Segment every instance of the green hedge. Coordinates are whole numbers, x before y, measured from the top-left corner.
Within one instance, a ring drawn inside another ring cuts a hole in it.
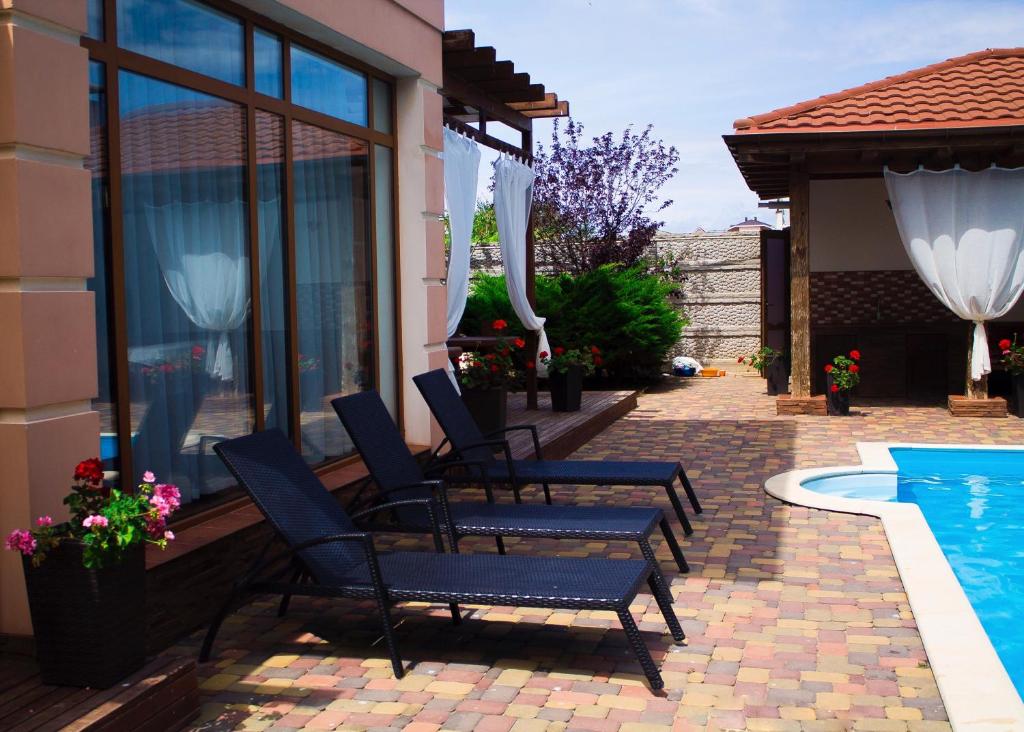
[[[675,288],[658,277],[645,274],[638,268],[629,269],[614,265],[607,265],[581,275],[537,276],[536,281],[537,314],[548,319],[546,328],[551,346],[575,347],[595,345],[601,349],[608,375],[622,379],[650,379],[658,375],[670,349],[676,344],[686,320],[666,299]],[[514,333],[522,334],[524,330],[513,311],[507,294],[504,276],[476,275],[459,330],[467,334],[487,333],[487,325],[495,319],[505,319]]]

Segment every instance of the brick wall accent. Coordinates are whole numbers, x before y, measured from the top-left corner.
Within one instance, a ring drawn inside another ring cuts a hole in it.
[[[812,272],[810,282],[811,325],[816,327],[871,323],[899,324],[904,323],[956,323],[959,319],[934,296],[914,270],[887,270],[876,271]]]

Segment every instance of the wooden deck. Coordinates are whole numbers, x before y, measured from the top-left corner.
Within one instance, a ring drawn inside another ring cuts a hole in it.
[[[526,410],[526,393],[517,393],[509,396],[508,425],[533,424],[537,426],[544,457],[548,459],[564,458],[585,444],[605,428],[637,406],[637,393],[633,391],[588,391],[583,393],[581,410],[577,412],[559,413],[551,411],[549,392],[538,393],[538,410]],[[534,452],[531,438],[528,432],[511,433],[509,441],[512,446],[514,457],[521,458],[532,457]]]
[[[137,732],[161,732],[184,729],[199,713],[199,702],[195,660],[161,656],[153,660],[138,672],[112,688],[103,690],[51,686],[42,684],[33,658],[15,653],[5,653],[0,656],[0,729],[4,732],[25,732],[60,729],[64,732],[116,732],[122,730]]]

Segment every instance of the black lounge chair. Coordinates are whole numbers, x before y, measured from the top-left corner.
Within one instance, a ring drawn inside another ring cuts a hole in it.
[[[567,539],[636,541],[639,545],[643,556],[659,567],[648,538],[659,525],[680,572],[688,572],[689,568],[667,520],[660,509],[647,507],[590,507],[507,504],[496,503],[485,471],[480,477],[486,493],[487,502],[449,502],[442,483],[435,481],[443,519],[446,523],[453,551],[457,551],[458,541],[464,536],[491,536],[496,538],[499,552],[504,554],[503,536]],[[378,490],[378,497],[389,499],[430,498],[434,493],[426,483],[428,478],[408,448],[377,391],[370,390],[334,399],[331,403],[360,454]],[[428,532],[431,528],[426,512],[415,506],[394,511],[396,524],[386,529]],[[442,466],[447,472],[464,467],[471,473],[482,466],[453,462]]]
[[[412,378],[447,437],[434,456],[449,443],[453,458],[482,463],[491,482],[510,485],[518,503],[520,486],[542,484],[546,503],[551,504],[550,485],[623,485],[663,487],[686,534],[691,535],[693,531],[674,486],[679,478],[695,513],[702,514],[702,508],[681,463],[668,461],[544,460],[536,427],[532,425],[511,426],[488,435],[484,435],[453,386],[445,370],[433,370]],[[515,431],[529,431],[532,437],[535,455],[533,460],[514,460],[504,434]],[[504,460],[495,458],[495,450],[504,452]]]
[[[405,601],[448,603],[456,613],[458,603],[525,606],[565,609],[611,610],[617,613],[632,648],[652,688],[661,689],[664,683],[628,609],[644,581],[648,582],[673,637],[680,643],[684,637],[667,593],[661,591],[653,577],[654,566],[647,560],[578,559],[519,556],[444,554],[435,499],[406,499],[368,509],[363,515],[391,508],[419,507],[430,515],[437,552],[376,553],[371,533],[359,531],[347,513],[279,430],[274,429],[218,443],[214,449],[277,533],[238,582],[212,622],[201,648],[200,661],[208,660],[217,631],[239,596],[245,593],[281,593],[285,601],[293,595],[354,598],[376,601],[381,617],[383,633],[396,677],[405,674],[390,617],[390,605]],[[267,559],[267,551],[277,538],[286,544],[285,552]]]

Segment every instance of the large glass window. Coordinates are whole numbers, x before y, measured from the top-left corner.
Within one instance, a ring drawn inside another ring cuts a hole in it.
[[[253,431],[252,398],[248,366],[249,272],[245,178],[245,119],[242,107],[207,95],[126,71],[119,72],[126,310],[134,464],[138,470],[148,469],[180,486],[185,497],[193,500],[231,482],[211,447],[216,441]]]
[[[235,485],[211,448],[219,441],[267,427],[283,429],[311,464],[351,455],[354,449],[329,403],[332,397],[377,387],[393,414],[397,414],[394,272],[392,83],[341,59],[307,50],[307,40],[225,0],[211,6],[197,0],[110,0],[118,38],[102,37],[102,0],[88,0],[90,31],[81,44],[90,50],[90,109],[93,145],[86,165],[92,176],[96,274],[87,284],[95,295],[100,385],[93,408],[99,412],[106,469],[121,471],[128,486],[146,469],[179,485],[188,503]],[[107,79],[117,79],[117,104],[107,98]],[[369,89],[373,90],[374,121],[369,120]],[[167,64],[198,72],[185,75]],[[133,53],[113,53],[116,45]]]
[[[123,48],[233,84],[244,85],[245,79],[244,26],[240,20],[193,0],[117,0],[118,43]]]
[[[291,45],[291,98],[294,103],[363,126],[367,125],[367,81],[365,75],[299,46]]]

